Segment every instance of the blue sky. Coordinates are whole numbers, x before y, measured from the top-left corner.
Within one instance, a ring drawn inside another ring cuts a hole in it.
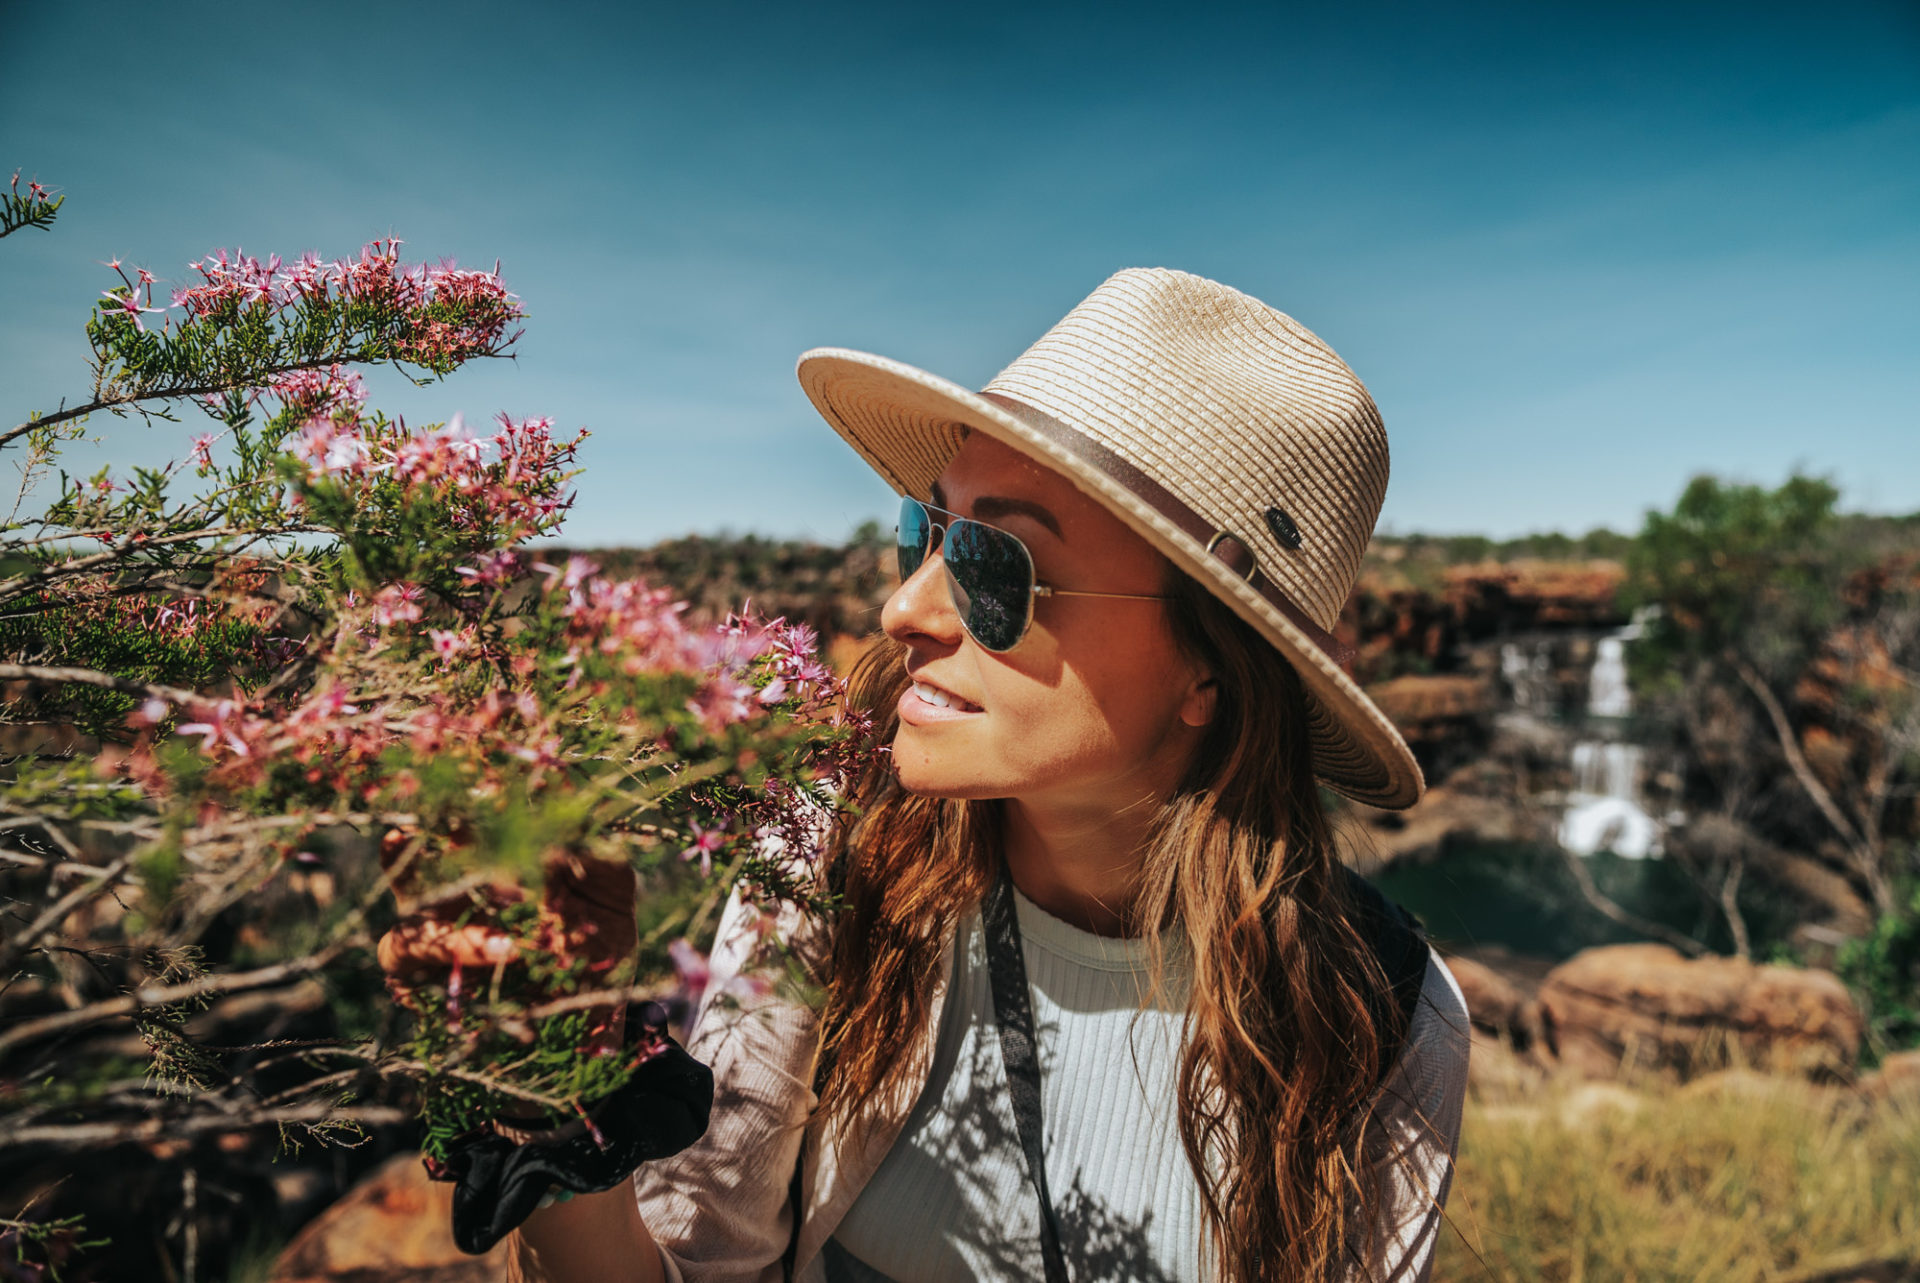
[[[396,233],[412,256],[501,265],[532,316],[516,362],[474,367],[426,390],[378,377],[375,403],[418,421],[543,413],[593,430],[569,540],[605,544],[727,529],[836,538],[889,510],[888,492],[812,413],[791,377],[794,356],[819,343],[869,348],[978,386],[1117,267],[1165,264],[1217,277],[1292,313],[1328,340],[1369,384],[1385,415],[1395,458],[1383,529],[1501,534],[1633,525],[1699,470],[1774,483],[1795,466],[1832,476],[1856,509],[1920,510],[1920,3],[1730,4],[955,5],[212,3],[0,0],[0,53],[8,70],[0,158],[69,194],[55,231],[18,233],[0,246],[0,418],[85,390],[84,317],[114,255],[171,277],[211,247],[335,256]],[[190,427],[103,419],[91,458],[148,462],[179,454]]]

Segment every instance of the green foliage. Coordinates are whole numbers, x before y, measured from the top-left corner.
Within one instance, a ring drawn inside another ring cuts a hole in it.
[[[1803,662],[1841,615],[1840,578],[1850,564],[1833,542],[1839,490],[1824,480],[1795,475],[1778,488],[1724,482],[1708,475],[1693,479],[1670,513],[1650,512],[1628,558],[1630,604],[1658,606],[1660,614],[1633,653],[1637,677],[1649,683],[1679,679],[1689,659],[1715,662],[1736,653],[1771,675]]]
[[[1882,915],[1867,936],[1845,942],[1840,949],[1836,969],[1860,999],[1868,1019],[1869,1051],[1878,1054],[1920,1046],[1920,886],[1915,886],[1905,898],[1898,912]]]
[[[19,190],[20,173],[16,170],[13,175],[9,191],[0,197],[0,239],[24,228],[48,229],[52,224],[65,200],[65,195],[54,196],[36,181],[30,182],[27,193],[23,195]]]
[[[65,1269],[79,1253],[105,1245],[106,1239],[87,1239],[86,1217],[78,1215],[31,1220],[24,1213],[18,1218],[0,1218],[0,1278],[60,1283]]]
[[[1525,561],[1575,562],[1624,560],[1635,539],[1601,527],[1579,536],[1547,531],[1500,541],[1477,535],[1375,534],[1366,551],[1365,568],[1370,575],[1384,575],[1423,591],[1440,591],[1448,570],[1458,566]]]
[[[23,663],[96,669],[141,682],[198,690],[228,680],[245,693],[276,672],[269,631],[257,620],[214,616],[200,622],[195,599],[160,604],[146,594],[116,596],[109,584],[98,593],[79,597],[44,590],[22,594],[0,618],[0,654]],[[41,721],[71,724],[84,733],[106,739],[127,739],[129,716],[142,701],[139,696],[90,685],[70,684],[36,691],[32,712]],[[126,577],[137,584],[146,566],[129,566]],[[155,621],[163,612],[172,625]]]

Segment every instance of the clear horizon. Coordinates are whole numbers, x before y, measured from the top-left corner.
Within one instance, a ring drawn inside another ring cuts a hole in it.
[[[1296,316],[1342,352],[1381,403],[1396,461],[1381,533],[1517,535],[1634,529],[1700,471],[1774,485],[1796,468],[1835,480],[1850,511],[1920,511],[1920,8],[1904,0],[1831,6],[1625,5],[1592,15],[1482,2],[1448,9],[1375,3],[1340,8],[1109,6],[1098,23],[1062,5],[877,6],[469,6],[456,25],[428,6],[291,3],[268,10],[190,0],[168,7],[85,0],[66,5],[0,4],[0,33],[17,85],[0,125],[0,170],[24,169],[70,197],[52,233],[20,232],[0,245],[0,412],[24,414],[86,390],[83,321],[115,255],[170,277],[212,247],[339,256],[396,233],[411,257],[501,265],[531,315],[518,355],[419,390],[381,372],[373,403],[418,421],[540,414],[593,430],[565,543],[607,546],[726,531],[834,541],[889,512],[888,492],[812,413],[791,375],[799,351],[827,343],[875,350],[977,387],[1117,267],[1162,264],[1213,275]],[[177,457],[196,426],[100,418],[74,470]]]

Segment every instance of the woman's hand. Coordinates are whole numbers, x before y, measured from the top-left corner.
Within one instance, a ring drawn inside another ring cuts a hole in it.
[[[440,981],[455,968],[488,970],[520,961],[530,949],[563,966],[585,962],[585,987],[604,982],[636,949],[635,876],[627,865],[559,851],[544,860],[544,885],[537,922],[529,937],[517,937],[499,924],[500,912],[525,898],[519,887],[509,883],[490,884],[446,898],[423,901],[407,893],[402,881],[395,888],[403,917],[378,943],[376,956],[396,1000],[410,1005],[414,985]],[[623,1037],[623,1009],[611,1003],[610,1020],[596,1032],[595,1043],[616,1047]],[[411,838],[397,829],[383,841],[382,860],[391,865]]]
[[[602,1283],[614,1279],[639,1283],[659,1283],[665,1276],[658,1249],[642,1219],[633,1187],[625,1182],[599,1194],[582,1195],[535,1212],[509,1239],[509,1283]]]
[[[608,975],[636,950],[635,879],[629,866],[563,852],[547,858],[539,914],[530,938],[522,939],[500,926],[500,911],[524,900],[524,891],[509,883],[490,884],[452,897],[426,901],[410,894],[404,878],[395,882],[402,918],[377,944],[377,958],[396,1000],[408,1005],[416,984],[443,983],[454,967],[488,970],[520,961],[530,948],[563,965],[584,961],[588,986]],[[659,1253],[641,1217],[631,1184],[623,1182],[601,1193],[581,1195],[536,1211],[509,1238],[509,1278],[524,1283],[597,1283],[612,1276],[650,1282],[664,1278]],[[610,1003],[609,1019],[599,1025],[589,1049],[619,1045],[624,1039],[624,1007]],[[395,830],[383,841],[382,860],[391,868],[413,835]]]

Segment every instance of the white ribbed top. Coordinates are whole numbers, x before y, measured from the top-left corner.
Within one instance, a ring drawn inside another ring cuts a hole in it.
[[[1064,1249],[1079,1278],[1198,1279],[1203,1225],[1199,1191],[1178,1136],[1175,1078],[1186,987],[1177,951],[1170,951],[1166,990],[1153,1007],[1142,1009],[1150,974],[1145,941],[1094,936],[1058,920],[1015,892],[1034,1010],[1049,1184],[1061,1222]],[[836,1232],[838,1247],[883,1277],[925,1283],[1042,1278],[1037,1207],[1015,1129],[994,1018],[983,931],[977,911],[963,923],[928,1083],[897,1141]],[[872,1274],[836,1266],[829,1252],[829,1277],[860,1283]]]
[[[1177,1138],[1172,1083],[1180,995],[1168,995],[1157,1011],[1138,1013],[1145,947],[1081,933],[1016,899],[1039,1036],[1049,1173],[1076,1281],[1200,1279],[1200,1221],[1192,1178]],[[852,1171],[810,1208],[837,1237],[819,1255],[802,1245],[802,1283],[867,1283],[887,1276],[859,1267],[850,1250],[903,1281],[1039,1277],[1037,1217],[1012,1121],[992,1018],[983,938],[975,915],[955,939],[952,987],[942,1003],[932,1071],[914,1106],[882,1114],[878,1153],[832,1150],[818,1172]],[[768,988],[734,991],[730,979],[761,965],[764,924],[735,891],[723,916],[714,952],[715,978],[688,1049],[715,1069],[716,1099],[709,1133],[679,1156],[642,1165],[634,1179],[640,1207],[672,1283],[781,1283],[792,1209],[788,1201],[817,1043],[811,1010]],[[1341,1283],[1426,1283],[1459,1137],[1468,1070],[1469,1028],[1465,1002],[1446,967],[1430,953],[1420,1002],[1401,1058],[1378,1093],[1365,1144],[1365,1177],[1374,1189],[1376,1211],[1357,1232]]]

